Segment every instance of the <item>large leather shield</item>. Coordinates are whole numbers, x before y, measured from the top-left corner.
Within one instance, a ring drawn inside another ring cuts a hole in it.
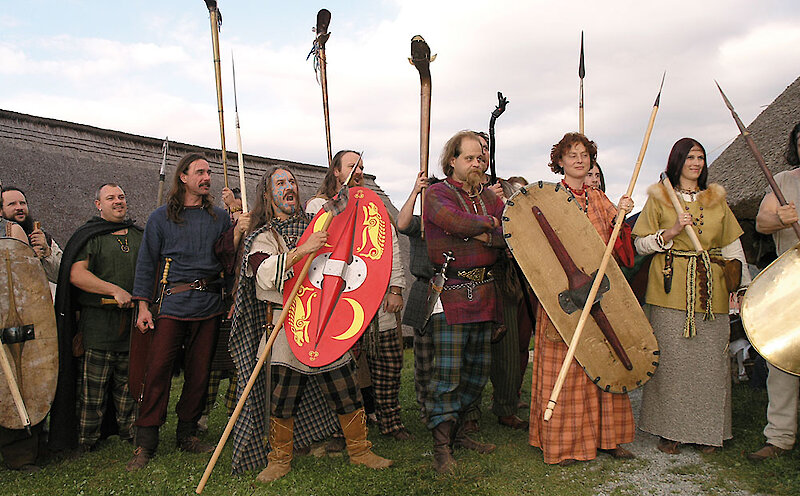
[[[589,284],[583,287],[585,300],[595,272],[599,267],[605,248],[605,244],[581,208],[561,185],[539,181],[523,188],[507,201],[503,216],[504,236],[514,256],[547,313],[565,342],[569,344],[576,328],[583,305],[579,297],[580,290],[570,291],[567,274],[533,212],[533,207],[538,207],[579,271],[588,276]],[[594,316],[588,318],[574,355],[592,381],[605,392],[625,393],[643,385],[654,374],[659,362],[659,350],[653,330],[616,262],[612,258],[605,273],[609,281],[601,286],[602,296],[599,304],[613,330],[633,367],[628,371],[603,334]]]
[[[294,300],[290,302],[284,301],[284,305],[291,305],[285,324],[286,335],[293,353],[304,364],[315,367],[325,366],[339,358],[353,346],[377,312],[387,290],[392,264],[392,235],[389,216],[383,203],[373,191],[361,186],[349,189],[349,199],[346,209],[334,217],[329,227],[328,243],[319,250]],[[312,233],[321,229],[330,213],[320,210],[297,243],[302,244]],[[305,259],[294,265],[294,276],[285,283],[284,300],[295,285]]]
[[[28,245],[14,238],[0,238],[0,327],[2,331],[2,352],[6,355],[32,425],[41,422],[49,411],[55,394],[58,372],[58,341],[53,302],[48,282],[40,261]],[[25,428],[12,398],[8,378],[0,368],[0,425],[10,429],[20,429]]]
[[[749,286],[745,294],[741,309],[741,319],[750,343],[770,364],[790,374],[800,375],[800,296],[800,242],[775,260],[756,277]]]

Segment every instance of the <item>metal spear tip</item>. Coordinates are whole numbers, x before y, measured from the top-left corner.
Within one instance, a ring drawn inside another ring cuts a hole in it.
[[[662,76],[662,80],[659,89],[654,105],[654,107],[659,107],[660,103],[660,98],[662,91],[665,79],[666,74],[666,70],[665,70]]]
[[[662,182],[668,179],[668,177],[665,171],[662,171],[660,175],[660,181],[662,181]]]
[[[732,104],[725,94],[723,90],[721,88],[719,84],[715,79],[714,81],[726,105],[731,112],[734,112],[734,108],[733,108]]]
[[[217,1],[215,0],[204,0],[207,7],[209,11],[212,11],[217,9]]]
[[[579,69],[578,73],[581,80],[585,77],[584,52],[584,34],[582,30],[581,35],[581,41],[580,56]]]

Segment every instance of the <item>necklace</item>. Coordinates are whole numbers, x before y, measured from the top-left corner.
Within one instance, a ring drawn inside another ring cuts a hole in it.
[[[478,196],[482,193],[483,189],[483,185],[482,183],[476,193],[470,194],[468,192],[468,197],[473,198],[477,197]]]
[[[118,237],[116,239],[120,246],[121,251],[124,253],[128,253],[130,252],[130,248],[128,244],[128,240],[127,236],[124,236],[123,240]]]
[[[702,231],[704,223],[704,217],[703,208],[702,204],[698,206],[700,212],[698,217],[694,217],[694,215],[690,213],[690,208],[683,200],[681,197],[681,204],[683,202],[685,211],[691,215],[692,215],[692,223],[697,229],[697,234],[702,234]],[[695,201],[695,194],[698,192],[689,192],[682,190],[678,190],[682,193],[689,194],[691,197],[691,202],[694,203]]]
[[[586,214],[588,211],[589,202],[588,189],[585,185],[579,190],[575,190],[570,186],[562,179],[561,183],[566,189],[570,194],[572,199],[575,199],[576,203],[581,210]],[[583,196],[585,202],[583,207],[576,199],[581,196]]]

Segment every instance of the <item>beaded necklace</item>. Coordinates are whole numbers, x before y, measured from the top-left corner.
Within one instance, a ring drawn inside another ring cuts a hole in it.
[[[702,235],[702,231],[704,223],[704,212],[703,214],[704,207],[700,203],[699,208],[700,213],[698,217],[695,217],[690,211],[690,207],[686,203],[686,201],[683,195],[686,195],[690,197],[689,203],[693,203],[696,202],[696,196],[699,191],[692,191],[679,189],[677,190],[681,193],[680,198],[680,203],[684,205],[684,210],[692,216],[692,222],[693,226],[697,229],[697,233]]]
[[[561,183],[565,188],[570,195],[572,199],[574,199],[579,207],[586,214],[588,213],[589,199],[588,193],[588,189],[585,184],[580,190],[573,189],[571,186],[569,186],[562,178]],[[578,196],[583,196],[585,203],[582,208],[580,204],[577,200]]]
[[[122,239],[119,237],[115,238],[118,243],[119,243],[121,251],[124,253],[129,253],[130,249],[129,247],[127,235],[125,235]]]

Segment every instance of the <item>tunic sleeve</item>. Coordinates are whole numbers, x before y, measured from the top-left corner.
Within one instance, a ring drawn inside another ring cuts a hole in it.
[[[256,282],[259,288],[265,291],[276,291],[282,294],[285,281],[290,278],[293,272],[291,267],[286,268],[287,257],[288,253],[278,253],[279,249],[274,242],[270,242],[269,237],[273,234],[268,231],[258,235],[251,246],[250,253],[258,253],[256,252],[271,254],[268,258],[264,259],[258,267],[257,273],[255,274]],[[246,276],[252,277],[253,275],[249,262],[246,266]]]
[[[133,295],[134,299],[152,301],[155,297],[154,293],[156,285],[156,272],[160,264],[160,249],[162,241],[161,223],[163,222],[160,216],[161,210],[157,210],[151,214],[146,225],[139,251],[136,265]]]

